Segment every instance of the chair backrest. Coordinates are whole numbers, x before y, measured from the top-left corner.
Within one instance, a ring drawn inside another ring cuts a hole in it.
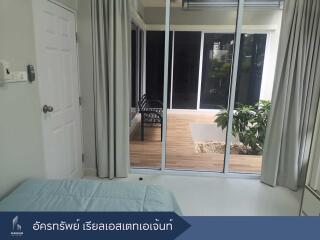
[[[146,94],[144,94],[140,99],[138,102],[139,111],[146,111],[149,107],[148,99]]]

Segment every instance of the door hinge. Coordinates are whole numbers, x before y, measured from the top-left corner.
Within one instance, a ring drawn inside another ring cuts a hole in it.
[[[75,32],[75,39],[77,44],[78,42],[79,38],[78,40],[78,34],[79,33]]]
[[[85,161],[85,154],[83,152],[82,157],[82,163],[86,162]]]
[[[79,96],[79,106],[82,106],[82,98],[83,97]]]

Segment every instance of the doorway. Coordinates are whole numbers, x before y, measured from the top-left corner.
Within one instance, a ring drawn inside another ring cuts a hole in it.
[[[76,17],[75,13],[59,4],[51,1],[43,0],[33,0],[33,8],[35,28],[37,67],[40,95],[42,125],[43,133],[44,157],[46,168],[46,176],[49,178],[76,178],[82,176],[82,158],[81,112],[79,93],[78,59],[77,54],[76,31]]]
[[[166,10],[170,10],[166,24],[162,25],[161,19],[155,20],[152,25],[147,26],[146,34],[147,38],[146,42],[152,57],[147,57],[147,67],[153,67],[146,79],[146,91],[150,99],[163,102],[164,142],[160,137],[161,129],[152,126],[146,129],[145,139],[137,137],[131,143],[131,167],[135,170],[145,168],[180,174],[184,172],[195,174],[234,174],[258,177],[261,170],[262,156],[265,130],[270,103],[275,69],[275,62],[281,23],[281,8],[269,9],[265,12],[266,18],[259,23],[252,19],[258,19],[261,13],[258,5],[248,9],[244,1],[240,1],[229,8],[223,8],[213,4],[207,7],[199,6],[197,11],[183,11],[176,5],[166,6]],[[270,25],[271,19],[277,19],[276,25]],[[158,35],[152,39],[147,36]]]

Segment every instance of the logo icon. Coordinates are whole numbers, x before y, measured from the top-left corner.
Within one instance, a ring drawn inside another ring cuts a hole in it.
[[[15,236],[14,237],[18,236],[22,236],[23,234],[21,225],[18,223],[19,219],[19,217],[17,216],[13,218],[12,223],[12,229],[11,236]]]

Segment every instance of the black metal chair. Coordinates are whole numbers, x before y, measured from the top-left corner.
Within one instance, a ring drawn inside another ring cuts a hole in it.
[[[149,99],[145,93],[140,99],[138,103],[139,111],[141,115],[141,141],[144,141],[144,127],[148,127],[159,126],[160,124],[161,130],[161,142],[162,140],[163,119],[163,105],[161,101]]]

